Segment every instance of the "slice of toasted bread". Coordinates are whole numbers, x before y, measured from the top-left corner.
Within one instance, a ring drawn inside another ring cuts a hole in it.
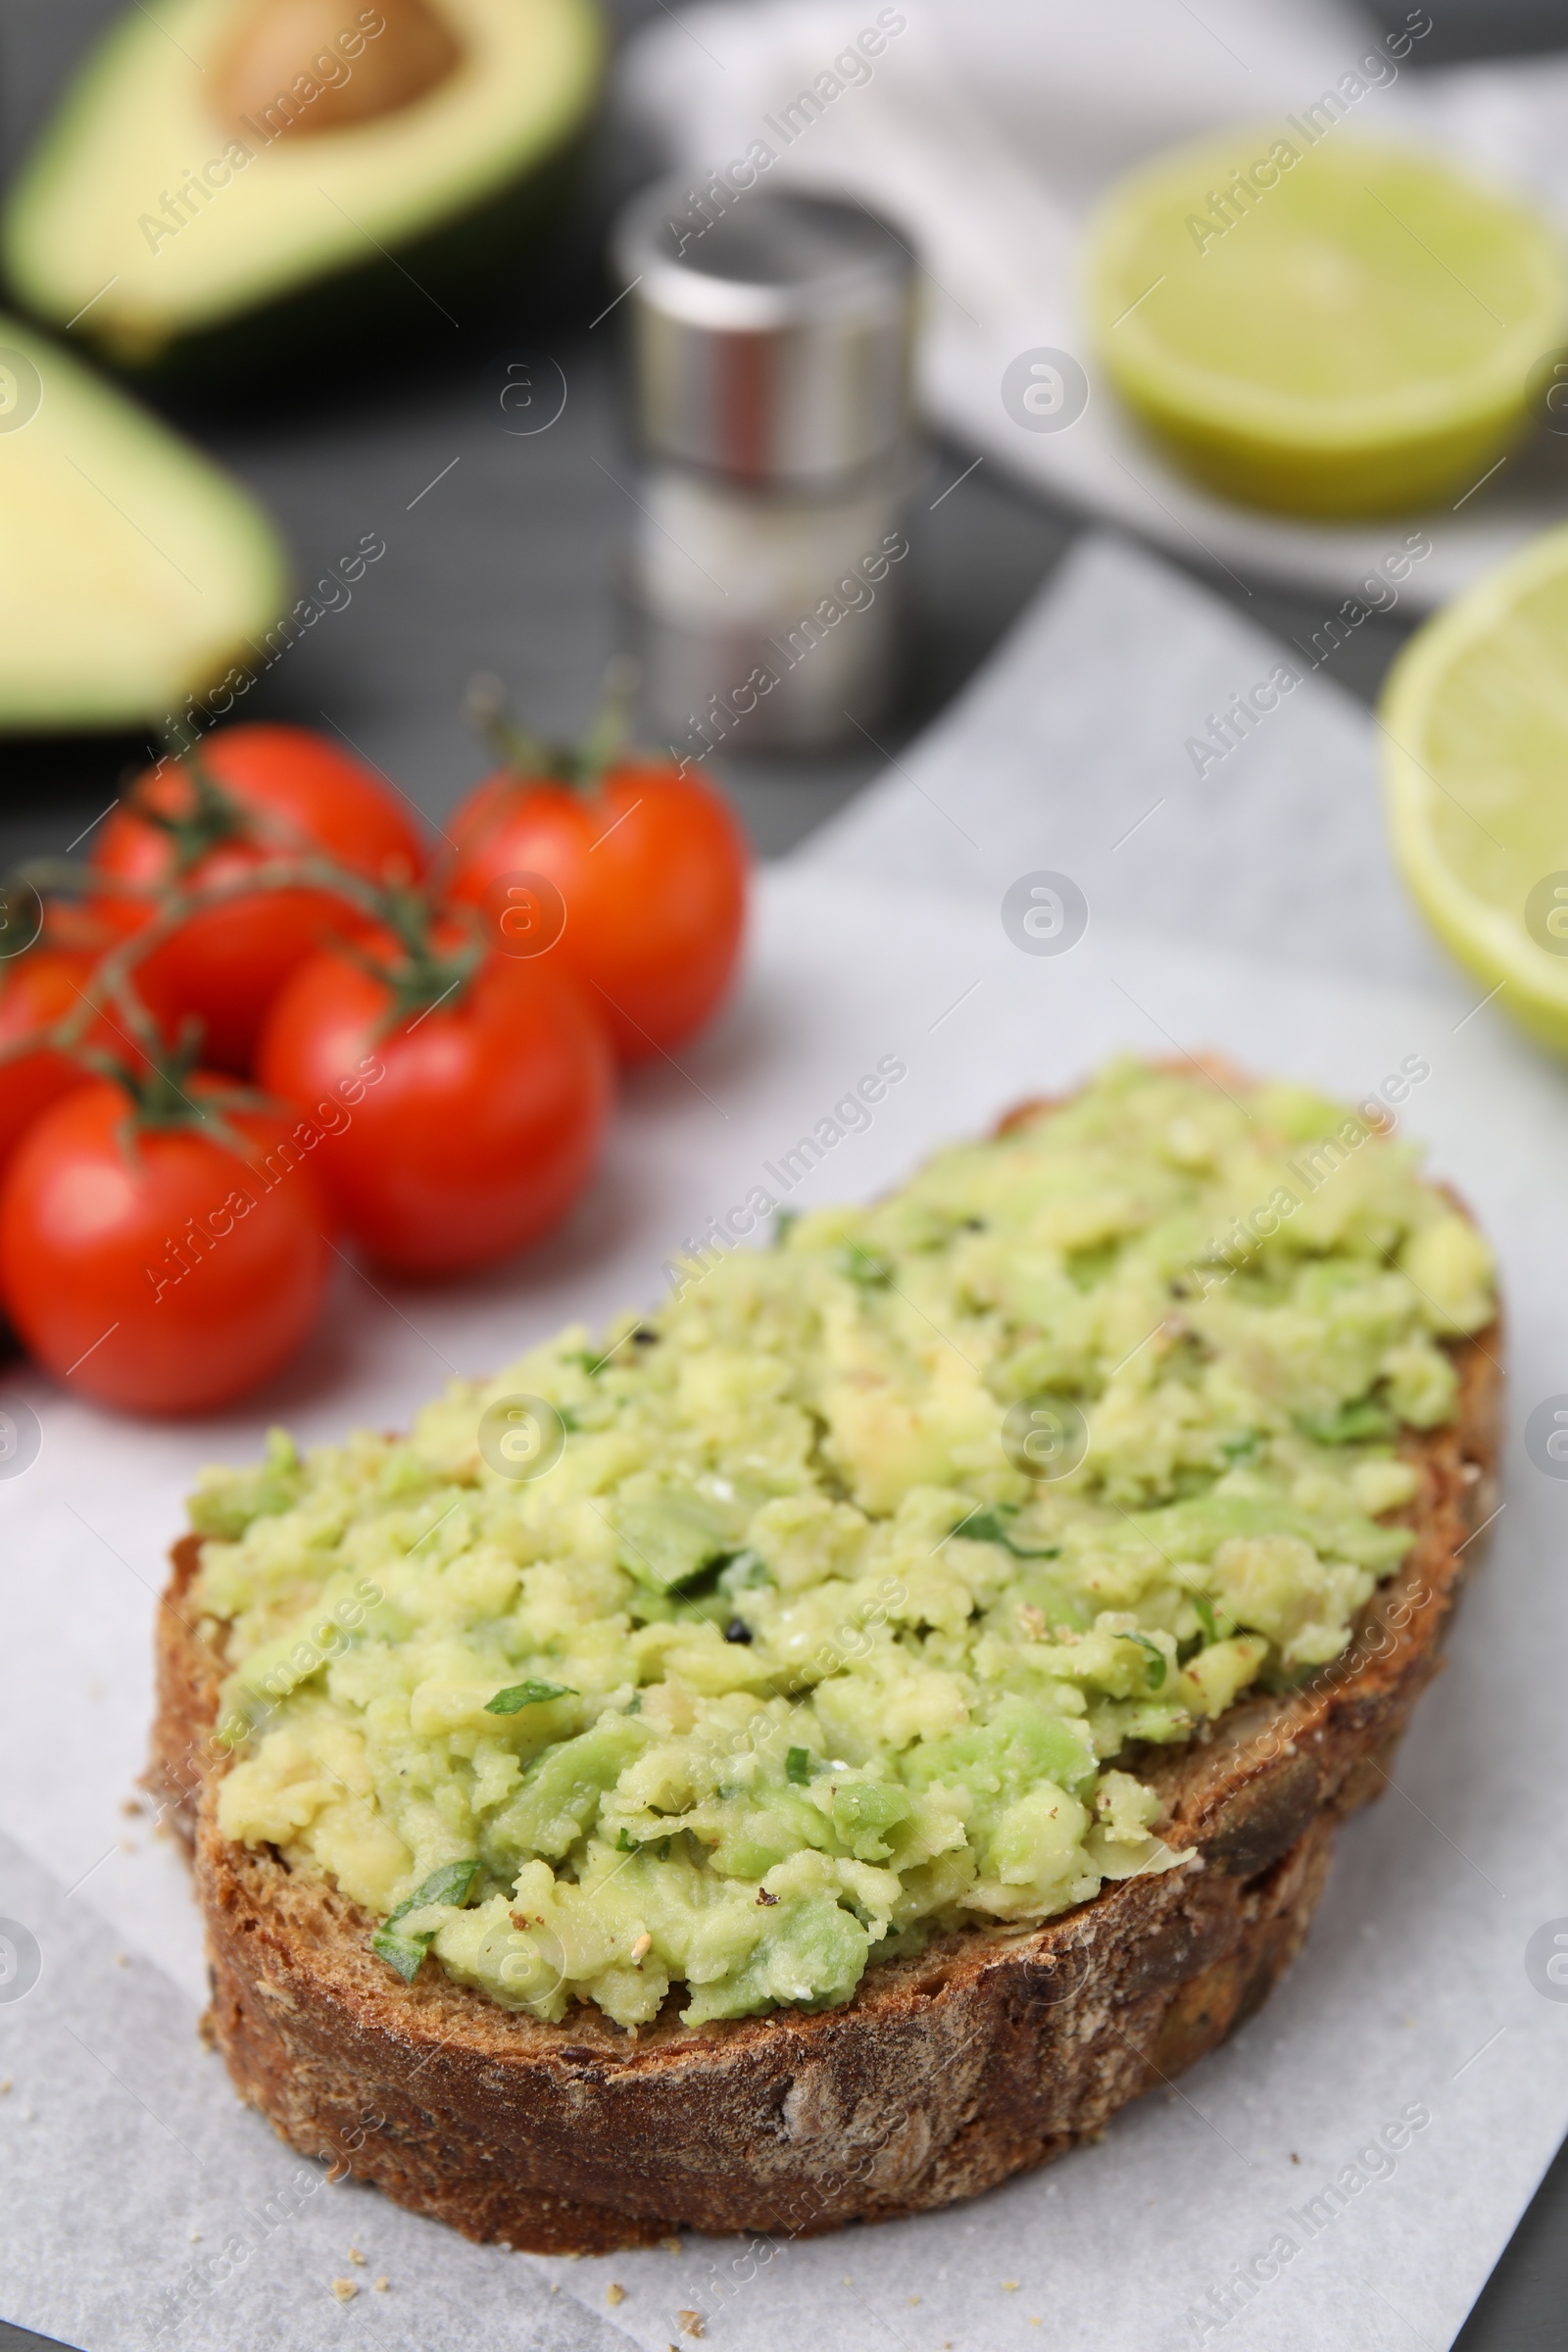
[[[1454,1422],[1401,1442],[1421,1486],[1401,1517],[1416,1533],[1402,1569],[1368,1601],[1348,1653],[1290,1695],[1246,1697],[1185,1749],[1145,1751],[1135,1768],[1162,1796],[1161,1834],[1192,1860],[1163,1874],[1108,1884],[1092,1900],[1024,1933],[976,1928],[934,1937],[921,1955],[873,1965],[847,2005],[814,2014],[789,2011],[690,2030],[667,2008],[634,2039],[588,2006],[557,2026],[505,2010],[428,1965],[406,1984],[370,1952],[371,1920],[322,1878],[292,1872],[276,1851],[230,1844],[217,1829],[215,1797],[227,1755],[210,1737],[225,1669],[220,1628],[187,1609],[200,1542],[178,1543],[158,1627],[159,1708],[151,1775],[191,1845],[207,1927],[213,2000],[207,2023],[239,2089],[302,2154],[324,2157],[468,2235],[544,2253],[610,2251],[680,2229],[806,2233],[930,2209],[982,2190],[1100,2133],[1118,2107],[1196,2062],[1255,2010],[1298,1948],[1326,1878],[1337,1822],[1379,1791],[1417,1694],[1433,1675],[1477,1534],[1493,1515],[1500,1381],[1496,1328],[1453,1348],[1460,1392]]]

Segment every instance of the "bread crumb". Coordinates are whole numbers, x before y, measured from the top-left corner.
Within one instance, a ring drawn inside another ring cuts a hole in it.
[[[1004,2279],[1001,2282],[1003,2290],[1010,2292],[1018,2290],[1020,2283],[1017,2279]]]
[[[201,2232],[193,2228],[189,2232],[189,2242],[196,2243],[201,2242]]]
[[[389,2278],[383,2274],[373,2281],[373,2291],[386,2292],[389,2288]]]
[[[908,2302],[911,2307],[918,2305],[921,2299],[919,2295],[915,2294],[908,2297]]]
[[[626,2299],[626,2290],[619,2282],[611,2281],[606,2290],[606,2300],[612,2307],[618,2306]]]
[[[114,1964],[118,1967],[123,1968],[129,1965],[128,1955],[122,1951],[117,1951],[113,1955]]]
[[[706,2324],[701,2314],[695,2310],[679,2309],[676,2315],[683,2332],[691,2338],[702,2338],[706,2333]]]
[[[336,2278],[332,2279],[332,2291],[341,2304],[355,2298],[361,2290],[356,2282],[348,2278]]]
[[[367,2258],[359,2248],[351,2245],[348,2250],[348,2258],[354,2264],[362,2267],[366,2264]]]
[[[1042,2325],[1042,2319],[1037,2315],[1029,2315],[1028,2320],[1028,2324],[1038,2327]]]
[[[664,2249],[674,2254],[680,2254],[683,2250],[682,2241],[678,2235],[670,2235],[662,2238],[660,2242]]]
[[[631,1948],[630,1957],[633,1964],[640,1964],[652,1947],[653,1941],[651,1932],[644,1931],[636,1939]]]
[[[122,1801],[121,1809],[122,1815],[131,1818],[139,1818],[142,1810],[139,1800],[131,1798]]]
[[[11,2077],[0,2078],[0,2095],[11,2092],[13,2086],[13,2081]]]
[[[1300,2161],[1298,2154],[1291,2151],[1290,2160],[1294,2165],[1299,2165]]]

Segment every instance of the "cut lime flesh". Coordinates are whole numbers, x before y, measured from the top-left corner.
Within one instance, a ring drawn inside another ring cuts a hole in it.
[[[1089,246],[1089,303],[1102,355],[1117,391],[1177,461],[1228,497],[1289,511],[1345,514],[1401,511],[1471,489],[1527,427],[1530,371],[1564,334],[1568,285],[1556,233],[1523,204],[1416,150],[1384,146],[1340,129],[1312,147],[1300,125],[1245,132],[1162,158],[1120,184],[1101,210]]]
[[[1452,603],[1411,638],[1389,676],[1379,712],[1386,804],[1396,857],[1418,905],[1450,950],[1523,1026],[1568,1053],[1568,525],[1544,533]]]

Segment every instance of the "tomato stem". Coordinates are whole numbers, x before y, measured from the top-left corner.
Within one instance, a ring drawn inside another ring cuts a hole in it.
[[[573,744],[551,743],[520,726],[510,713],[506,685],[492,673],[479,673],[470,682],[464,698],[463,712],[467,723],[488,743],[498,760],[523,782],[551,782],[590,794],[598,788],[608,770],[625,759],[629,747],[631,715],[641,681],[641,665],[630,656],[618,655],[607,665],[598,706],[581,737]]]
[[[277,1110],[280,1106],[272,1099],[240,1084],[206,1082],[201,1096],[192,1095],[186,1086],[199,1061],[204,1024],[192,1016],[182,1023],[178,1038],[171,1048],[155,1040],[140,1067],[106,1050],[94,1047],[82,1048],[76,1057],[122,1091],[127,1099],[127,1110],[118,1129],[125,1157],[135,1159],[139,1135],[152,1131],[196,1130],[207,1134],[244,1157],[247,1143],[223,1115],[226,1110],[245,1108]]]
[[[577,781],[589,790],[597,788],[607,770],[624,757],[630,740],[632,714],[642,679],[641,664],[630,655],[616,655],[606,667],[600,703],[577,748]]]
[[[401,898],[418,900],[421,894],[385,889],[319,854],[272,857],[244,872],[212,884],[130,893],[155,908],[149,920],[106,955],[81,990],[78,1005],[52,1025],[0,1046],[0,1063],[46,1048],[88,1062],[82,1040],[105,1013],[116,1015],[149,1060],[166,1050],[162,1034],[134,986],[134,969],[190,917],[251,894],[304,888],[337,896],[393,930],[407,946],[411,916],[393,904]],[[107,879],[60,860],[36,860],[18,866],[12,879],[38,890],[99,891]]]
[[[568,777],[563,762],[567,757],[561,749],[526,731],[511,716],[505,684],[492,673],[482,672],[471,678],[463,698],[462,714],[466,724],[486,742],[500,762],[519,774],[564,781]]]
[[[172,762],[190,789],[191,805],[187,809],[172,811],[158,808],[145,790],[131,796],[128,804],[135,817],[169,837],[175,876],[183,878],[214,850],[228,842],[254,838],[249,814],[214,776],[193,746]],[[151,772],[155,779],[170,762],[166,756]]]
[[[398,941],[399,954],[391,959],[378,956],[358,943],[345,939],[339,943],[339,952],[390,991],[390,1001],[376,1031],[381,1038],[456,996],[460,1003],[482,958],[482,943],[475,927],[470,937],[451,949],[438,948],[432,936],[432,904],[426,892],[406,886],[389,888],[383,894],[382,920]]]
[[[266,845],[268,832],[188,754],[180,760],[196,799],[192,811],[174,817],[137,804],[137,814],[165,831],[175,846],[174,884],[135,884],[62,858],[29,859],[14,869],[7,885],[54,895],[117,895],[151,908],[148,920],[105,955],[80,991],[77,1006],[54,1022],[0,1044],[0,1065],[40,1051],[55,1051],[134,1090],[142,1124],[189,1115],[191,1102],[178,1088],[198,1046],[181,1039],[172,1053],[134,984],[135,968],[189,919],[238,898],[274,891],[309,889],[340,899],[394,935],[397,955],[379,958],[346,938],[336,944],[391,992],[383,1030],[393,1029],[464,991],[483,958],[478,930],[453,948],[438,948],[432,936],[436,891],[432,885],[378,884],[317,851],[280,848],[255,866],[213,883],[192,885],[183,879],[214,846],[241,836]],[[128,1062],[83,1043],[94,1025],[108,1016],[146,1064],[145,1081]]]

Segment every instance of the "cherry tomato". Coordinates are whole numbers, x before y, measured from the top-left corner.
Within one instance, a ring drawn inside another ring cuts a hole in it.
[[[458,850],[447,887],[452,897],[484,906],[496,945],[515,956],[534,912],[526,877],[541,876],[560,894],[565,921],[549,953],[577,976],[608,1027],[618,1057],[629,1064],[681,1043],[717,1011],[733,977],[744,926],[748,853],[740,828],[719,795],[670,766],[629,760],[612,766],[596,784],[576,787],[501,770],[473,791],[449,825]]]
[[[410,813],[371,768],[315,733],[292,726],[256,724],[217,731],[203,741],[187,763],[166,763],[140,777],[103,827],[91,858],[98,873],[143,886],[219,884],[245,876],[268,858],[316,851],[372,881],[410,882],[422,870],[425,851]],[[266,1007],[293,968],[327,938],[363,929],[365,917],[339,897],[313,888],[249,892],[195,915],[138,965],[134,985],[172,1039],[190,1014],[203,1021],[203,1061],[237,1072],[248,1070]],[[124,934],[149,921],[151,909],[106,892],[94,906]],[[206,779],[219,788],[216,801],[205,789]]]
[[[109,924],[81,900],[61,898],[44,901],[40,943],[43,947],[71,950],[97,959],[123,937],[123,923]]]
[[[15,1155],[0,1200],[0,1297],[26,1348],[73,1389],[117,1407],[153,1415],[188,1414],[220,1404],[256,1384],[292,1354],[316,1317],[330,1267],[330,1214],[304,1150],[290,1139],[296,1117],[226,1108],[221,1116],[242,1147],[236,1151],[204,1126],[132,1125],[134,1100],[119,1082],[94,1081],[62,1099],[35,1123]],[[197,1095],[215,1082],[200,1076],[182,1083]]]
[[[96,960],[92,955],[77,951],[40,946],[0,964],[0,1050],[56,1022],[78,1008]],[[61,1096],[94,1080],[91,1070],[57,1051],[45,1048],[0,1058],[0,1175],[5,1170],[27,1128]],[[92,1031],[93,1043],[107,1043],[110,1034],[100,1021]]]
[[[572,980],[547,960],[490,956],[444,1001],[387,1026],[395,1002],[390,984],[329,948],[300,967],[273,1004],[259,1046],[258,1079],[269,1092],[306,1107],[346,1096],[344,1119],[324,1139],[317,1167],[350,1232],[375,1258],[411,1273],[433,1274],[475,1267],[513,1253],[557,1223],[580,1193],[595,1165],[612,1103],[612,1062],[604,1032]]]

